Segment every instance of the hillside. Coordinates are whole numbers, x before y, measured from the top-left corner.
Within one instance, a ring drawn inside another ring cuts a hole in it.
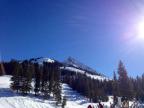
[[[122,106],[128,98],[127,104],[131,105],[133,103],[132,100],[138,104],[143,101],[143,96],[142,92],[138,92],[137,89],[133,89],[134,84],[138,84],[134,86],[142,87],[144,85],[140,82],[144,81],[143,77],[135,80],[128,77],[124,66],[122,62],[120,62],[118,72],[120,73],[118,78],[122,77],[124,79],[116,79],[116,76],[114,72],[114,80],[111,80],[105,76],[90,72],[80,66],[79,62],[74,63],[69,66],[68,62],[64,64],[53,59],[47,58],[33,58],[33,59],[21,61],[15,60],[11,61],[9,64],[12,68],[12,72],[13,72],[11,81],[10,80],[10,76],[4,76],[0,77],[0,93],[1,105],[5,104],[4,105],[9,108],[9,107],[13,106],[13,108],[18,108],[22,105],[25,108],[29,106],[34,108],[38,108],[42,106],[43,108],[47,107],[50,108],[57,107],[61,107],[62,98],[66,96],[67,102],[66,108],[70,108],[74,106],[82,108],[87,107],[90,103],[95,106],[97,106],[97,103],[100,102],[106,106],[110,106],[113,102],[113,96],[120,92],[123,100],[125,97],[125,100],[121,103],[120,101],[115,104]],[[142,100],[138,100],[134,97],[130,98],[130,96],[134,96],[135,90],[137,97]],[[11,89],[9,88],[10,84],[12,80]],[[56,106],[57,103],[60,106]],[[20,94],[16,94],[16,92],[19,93]],[[117,95],[117,99],[119,99],[118,97]]]
[[[60,64],[61,70],[65,70],[74,72],[83,74],[87,74],[85,75],[94,79],[103,80],[109,80],[109,78],[103,75],[101,74],[103,73],[99,73],[97,72],[93,69],[86,65],[71,57],[70,57],[63,62],[58,62],[60,61],[49,58],[44,57],[40,57],[38,58],[34,58],[30,59],[30,61],[40,63],[38,64],[43,64],[43,62],[47,62],[52,63],[56,62]]]
[[[0,108],[53,108],[57,107],[55,105],[55,101],[53,101],[53,99],[48,100],[44,100],[41,98],[37,98],[32,95],[34,94],[28,95],[30,96],[25,96],[25,97],[15,93],[12,91],[11,90],[9,86],[11,81],[10,82],[10,77],[12,76],[1,76],[0,79]],[[88,108],[86,107],[90,104],[96,106],[97,104],[98,103],[93,104],[95,103],[88,103],[88,100],[75,91],[74,91],[66,84],[62,84],[62,94],[64,97],[65,95],[67,99],[67,103],[66,108]],[[111,100],[108,102],[102,103],[109,106],[109,103],[113,100]]]

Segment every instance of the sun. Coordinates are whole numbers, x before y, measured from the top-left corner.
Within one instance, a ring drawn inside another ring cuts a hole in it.
[[[142,20],[138,23],[137,30],[137,37],[140,39],[144,39],[144,19]]]

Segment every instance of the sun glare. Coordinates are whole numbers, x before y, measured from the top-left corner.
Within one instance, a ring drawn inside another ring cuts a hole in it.
[[[140,39],[144,39],[144,19],[138,23],[137,32],[137,37]]]

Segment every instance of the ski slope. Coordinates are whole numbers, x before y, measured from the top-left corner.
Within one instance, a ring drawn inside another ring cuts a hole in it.
[[[9,86],[11,82],[10,80],[11,76],[6,76],[6,75],[4,76],[0,76],[0,108],[61,108],[61,106],[55,106],[55,102],[52,98],[49,100],[43,100],[42,98],[34,97],[34,95],[32,94],[28,96],[22,96],[13,92],[10,88]],[[67,100],[67,103],[65,108],[88,108],[86,107],[90,104],[96,108],[97,108],[97,103],[89,103],[87,98],[86,98],[82,96],[78,93],[70,88],[67,84],[62,84],[62,96],[65,96]],[[107,107],[105,108],[109,108],[110,104],[113,100],[111,96],[109,96],[109,101],[107,102],[101,102]]]
[[[10,79],[11,76],[1,76],[0,79],[0,108],[55,108],[58,106],[55,106],[55,101],[52,99],[48,100],[44,100],[39,98],[34,97],[33,95],[25,96],[26,97],[17,94],[12,91],[9,86],[11,82]],[[76,92],[71,89],[67,84],[62,84],[62,96],[66,96],[68,101],[67,100],[67,104],[66,108],[73,108],[75,106],[79,108],[84,108],[82,104],[83,102],[86,103],[87,103],[87,100],[85,99]]]
[[[52,99],[48,100],[44,100],[40,98],[37,98],[32,95],[26,96],[25,97],[17,94],[12,91],[9,86],[11,82],[10,79],[11,76],[6,76],[7,75],[3,76],[0,76],[0,108],[60,108],[60,106],[55,106],[55,101]],[[66,96],[67,100],[67,103],[66,108],[87,108],[87,106],[91,103],[88,103],[88,100],[75,91],[74,91],[66,84],[62,84],[62,96]]]

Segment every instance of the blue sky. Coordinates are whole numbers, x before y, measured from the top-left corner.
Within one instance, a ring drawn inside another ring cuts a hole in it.
[[[122,60],[126,66],[126,68],[131,76],[141,75],[144,71],[144,44],[134,41],[134,35],[131,36],[132,28],[143,14],[142,3],[138,1],[132,0],[1,0],[0,3],[0,51],[4,60],[10,60],[11,58],[22,59],[41,56],[54,58],[58,60],[62,61],[68,57],[71,56],[75,58],[102,73],[110,77],[112,76],[114,70],[117,70],[118,61]]]

